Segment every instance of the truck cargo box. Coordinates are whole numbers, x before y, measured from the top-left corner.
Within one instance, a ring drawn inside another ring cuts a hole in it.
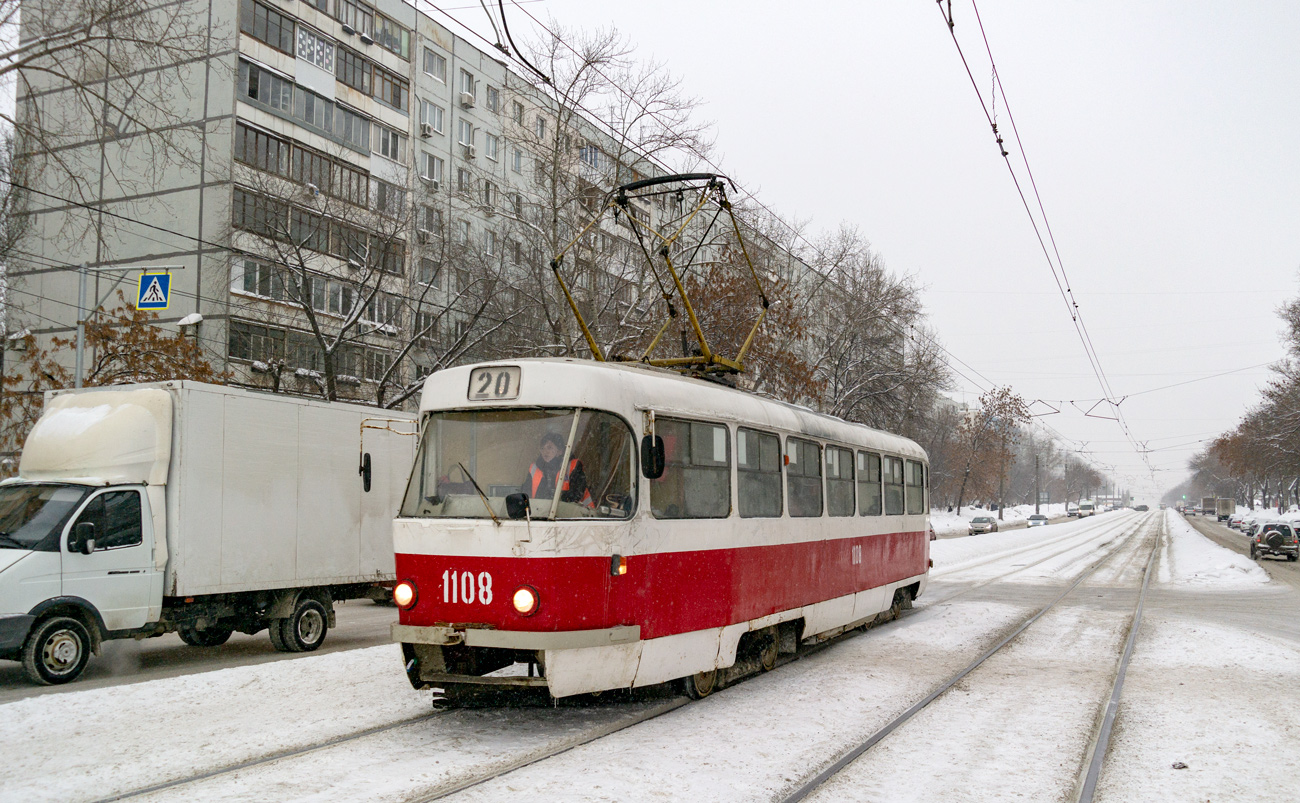
[[[166,554],[157,556],[164,566],[163,595],[176,597],[393,580],[394,566],[391,523],[398,510],[414,455],[416,415],[359,405],[322,401],[187,381],[177,381],[116,388],[98,388],[50,394],[47,410],[66,410],[33,433],[31,464],[45,466],[37,475],[104,476],[104,482],[132,481],[120,472],[139,473],[135,481],[153,484],[166,477]],[[362,446],[370,456],[370,491],[365,491],[359,469]],[[58,465],[58,454],[78,455],[88,465]],[[91,441],[108,444],[88,453],[86,444]]]

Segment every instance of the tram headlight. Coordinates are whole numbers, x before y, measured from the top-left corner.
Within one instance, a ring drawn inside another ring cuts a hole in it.
[[[538,593],[534,588],[525,585],[517,588],[512,597],[512,604],[516,611],[521,615],[526,616],[530,616],[538,611],[540,600]]]
[[[416,587],[411,581],[401,581],[393,588],[393,598],[395,603],[399,608],[406,609],[412,608],[415,604],[418,598],[418,592]]]

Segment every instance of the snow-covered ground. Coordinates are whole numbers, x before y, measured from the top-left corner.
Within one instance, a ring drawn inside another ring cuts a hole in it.
[[[1135,589],[1162,516],[1122,512],[1043,528],[933,542],[935,568],[929,589],[909,615],[679,710],[537,763],[458,795],[473,800],[753,800],[779,797],[869,735],[996,642],[1009,628],[1052,598],[1063,584],[1101,561],[1102,568],[1055,610],[814,796],[819,800],[1050,800],[1065,797],[1076,780],[1097,714],[1104,704],[1131,609],[1131,597],[1099,602],[1113,588]],[[388,731],[157,793],[148,800],[390,800],[416,797],[579,741],[660,703],[603,699],[582,705],[430,713],[428,694],[410,690],[393,645],[100,689],[63,692],[0,705],[0,800],[92,800],[394,723],[407,723]],[[1169,565],[1164,593],[1179,597],[1168,617],[1153,599],[1138,642],[1101,788],[1109,800],[1291,800],[1296,786],[1286,760],[1269,767],[1241,763],[1253,748],[1293,744],[1300,730],[1300,646],[1244,629],[1196,622],[1193,601],[1221,588],[1235,599],[1285,592],[1254,582],[1223,549],[1166,515],[1170,536],[1157,562]]]
[[[1183,517],[1173,510],[1167,510],[1164,514],[1168,537],[1165,544],[1158,575],[1159,582],[1167,584],[1214,586],[1218,588],[1235,588],[1255,586],[1269,582],[1268,574],[1251,559],[1216,544],[1195,530]]]
[[[932,524],[938,536],[967,535],[970,520],[977,516],[990,516],[997,518],[998,513],[980,508],[963,507],[959,516],[954,512],[932,509],[930,515]],[[1035,512],[1033,505],[1018,505],[1005,508],[1001,522],[1002,526],[1022,523]],[[1066,503],[1055,503],[1041,506],[1039,511],[1051,519],[1066,515]]]

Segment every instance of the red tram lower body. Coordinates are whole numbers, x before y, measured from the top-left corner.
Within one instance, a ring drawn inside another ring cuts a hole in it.
[[[396,575],[416,587],[414,603],[401,613],[393,638],[404,645],[408,673],[416,686],[456,683],[544,686],[555,696],[647,685],[733,665],[742,636],[793,622],[801,639],[836,633],[870,620],[890,608],[900,589],[914,597],[923,591],[928,569],[928,533],[923,530],[781,544],[610,556],[478,555],[423,554],[398,547]],[[535,594],[536,607],[524,614],[515,609],[514,594],[523,587]],[[538,668],[536,677],[500,671],[516,663]]]

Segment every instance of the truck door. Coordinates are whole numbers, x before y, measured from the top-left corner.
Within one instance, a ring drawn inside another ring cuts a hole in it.
[[[90,498],[66,529],[63,538],[63,567],[62,594],[87,600],[99,611],[108,630],[121,630],[143,627],[147,621],[154,575],[151,517],[145,516],[149,506],[138,489],[101,491]],[[75,534],[77,525],[85,521],[94,526],[94,551],[84,555]]]

